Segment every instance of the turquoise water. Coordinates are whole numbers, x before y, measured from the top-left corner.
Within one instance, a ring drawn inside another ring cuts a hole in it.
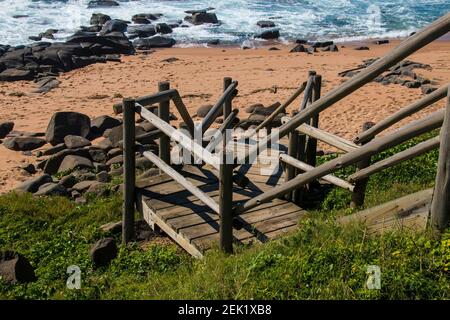
[[[87,9],[88,0],[0,0],[0,44],[9,44],[13,45],[29,43],[28,37],[39,33],[49,28],[59,29],[58,40],[63,40],[81,25],[88,25],[92,12],[100,12],[108,14],[114,18],[129,20],[133,14],[147,12],[164,14],[162,21],[172,21],[184,19],[184,10],[214,7],[218,17],[223,23],[219,26],[193,26],[189,28],[177,28],[172,35],[178,42],[179,46],[200,45],[212,39],[219,39],[224,43],[242,44],[258,32],[257,21],[270,19],[275,22],[281,33],[280,41],[287,41],[298,38],[305,38],[313,40],[324,40],[333,39],[337,41],[354,40],[377,37],[403,37],[450,11],[450,0],[436,0],[420,1],[404,0],[372,1],[350,0],[288,0],[268,1],[224,0],[208,1],[201,0],[191,1],[157,1],[145,0],[119,1],[121,6],[112,8]],[[14,18],[15,15],[25,15],[28,17]]]

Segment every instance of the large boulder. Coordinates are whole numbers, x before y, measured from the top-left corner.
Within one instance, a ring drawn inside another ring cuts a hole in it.
[[[21,69],[17,69],[13,68],[11,69],[7,69],[0,73],[0,81],[15,81],[26,80],[30,80],[34,79],[34,72],[31,70]]]
[[[29,261],[23,256],[15,252],[11,251],[4,252],[0,252],[0,278],[7,283],[11,284],[32,282],[36,280],[35,272]]]
[[[258,21],[257,24],[259,27],[264,28],[271,28],[275,27],[275,23],[273,21],[269,21],[263,20],[262,21]]]
[[[175,39],[161,36],[154,36],[154,37],[143,39],[137,39],[133,41],[133,46],[137,49],[143,50],[147,50],[153,48],[168,48],[174,46],[176,42]]]
[[[88,149],[83,148],[81,149],[66,149],[59,152],[53,155],[45,161],[45,164],[43,169],[44,173],[51,174],[53,174],[52,175],[57,173],[59,168],[65,157],[70,155],[74,155],[90,159],[90,154]]]
[[[90,256],[93,262],[95,267],[99,267],[108,265],[116,257],[118,252],[116,243],[114,238],[105,238],[96,242],[91,249]]]
[[[90,20],[90,24],[93,25],[104,25],[107,21],[111,20],[111,17],[108,15],[100,13],[93,13]]]
[[[262,32],[255,35],[256,38],[266,39],[267,40],[272,39],[276,39],[280,37],[280,33],[278,29],[269,29],[271,30],[266,30]]]
[[[64,185],[56,183],[50,182],[41,186],[38,190],[34,195],[37,196],[64,196],[68,195],[68,192]]]
[[[216,24],[220,23],[215,13],[211,13],[202,11],[199,11],[194,13],[193,12],[192,16],[185,17],[185,20],[195,25],[208,24]]]
[[[108,129],[104,132],[103,136],[108,139],[115,148],[120,146],[120,141],[123,140],[123,125],[122,125],[109,129]],[[135,130],[135,135],[138,136],[146,133],[146,131],[141,127],[136,125]]]
[[[29,151],[34,150],[41,147],[46,144],[46,140],[36,137],[13,137],[7,139],[3,141],[3,145],[7,148],[16,151]]]
[[[121,125],[121,121],[107,115],[103,115],[92,119],[91,124],[91,134],[94,136],[102,136],[105,131],[105,130],[116,127]]]
[[[69,155],[64,158],[58,170],[58,172],[65,172],[72,171],[76,169],[80,169],[87,168],[89,169],[94,167],[92,161],[87,158],[79,156],[73,155]]]
[[[4,138],[13,130],[14,126],[14,122],[13,122],[7,121],[9,122],[4,122],[0,123],[0,139],[2,139]]]
[[[68,135],[75,135],[87,138],[89,137],[91,125],[90,118],[86,115],[76,112],[56,112],[52,117],[48,125],[45,136],[47,141],[53,145],[56,145],[64,142],[64,138]]]
[[[169,34],[173,32],[172,28],[167,24],[165,23],[157,23],[155,27],[156,32],[162,34]]]
[[[21,192],[27,192],[34,193],[38,191],[41,186],[47,183],[49,183],[53,181],[51,176],[49,174],[46,174],[39,176],[26,181],[18,185],[14,190],[14,191]]]
[[[159,19],[159,15],[157,15],[149,13],[139,13],[141,14],[136,14],[132,16],[132,21],[137,24],[150,24],[152,20],[156,20]]]
[[[121,32],[123,33],[127,31],[128,24],[124,21],[116,19],[111,19],[113,20],[108,20],[103,26],[101,32],[107,34],[105,33],[116,32]]]
[[[154,26],[150,24],[145,25],[129,26],[127,31],[130,38],[137,38],[135,37],[145,38],[154,36],[156,33],[155,26]]]

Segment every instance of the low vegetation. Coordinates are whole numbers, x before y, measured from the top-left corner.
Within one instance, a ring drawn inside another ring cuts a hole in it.
[[[368,236],[364,225],[339,226],[334,217],[352,213],[348,207],[349,193],[332,188],[319,208],[312,210],[308,218],[301,221],[297,232],[277,241],[266,244],[237,247],[235,255],[225,256],[217,250],[210,251],[203,260],[195,260],[169,241],[155,241],[119,247],[118,256],[109,266],[95,269],[89,257],[89,250],[92,243],[107,235],[98,228],[105,223],[120,220],[121,198],[117,193],[105,198],[92,199],[86,204],[77,204],[60,197],[38,198],[27,195],[8,194],[0,197],[0,250],[15,250],[28,258],[36,271],[37,280],[33,283],[10,285],[0,279],[0,298],[9,299],[450,299],[450,230],[438,236],[428,231],[422,233],[390,232],[375,236]],[[366,205],[372,206],[433,185],[438,154],[434,151],[373,176],[368,187]],[[69,265],[78,265],[82,271],[81,290],[66,289],[67,269]],[[381,290],[369,290],[366,286],[368,265],[378,265],[381,269]],[[380,157],[388,156],[433,135],[429,134],[383,153]],[[353,171],[349,167],[338,174],[344,177]]]

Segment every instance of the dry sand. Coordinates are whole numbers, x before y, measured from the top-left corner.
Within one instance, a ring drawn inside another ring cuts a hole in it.
[[[288,53],[292,46],[277,46],[280,50],[269,50],[265,48],[242,50],[238,48],[181,48],[161,49],[149,54],[124,57],[121,63],[98,64],[60,75],[60,87],[46,94],[30,94],[36,86],[31,82],[0,83],[0,121],[15,121],[15,130],[37,132],[44,132],[52,114],[57,111],[78,111],[92,117],[105,114],[112,115],[112,104],[122,101],[120,97],[134,97],[151,94],[156,91],[158,81],[169,80],[173,89],[178,89],[191,114],[201,105],[214,103],[221,93],[223,77],[228,76],[239,81],[239,96],[234,100],[233,107],[240,109],[240,117],[244,119],[244,108],[255,103],[262,103],[267,106],[277,101],[284,102],[306,78],[308,70],[314,70],[323,76],[323,93],[330,91],[346,79],[338,76],[338,72],[355,67],[365,59],[381,56],[394,47],[398,42],[385,45],[370,45],[370,51],[356,51],[353,47],[360,44],[346,44],[338,53],[324,52],[308,55],[304,53]],[[423,96],[420,89],[411,89],[398,85],[385,86],[377,83],[370,83],[324,112],[320,117],[320,127],[340,136],[351,139],[359,132],[362,124],[367,121],[377,122],[406,105]],[[417,73],[436,82],[437,87],[450,82],[450,42],[439,41],[433,43],[410,57],[414,61],[430,64],[434,70],[430,71],[416,69]],[[35,158],[0,147],[0,194],[7,191],[28,177],[20,168],[21,163],[34,162]],[[402,122],[410,121],[444,106],[443,101]],[[162,62],[171,56],[180,60],[172,62]],[[299,106],[299,100],[291,105],[290,110]]]

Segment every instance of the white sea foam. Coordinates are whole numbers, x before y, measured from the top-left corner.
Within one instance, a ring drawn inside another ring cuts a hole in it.
[[[83,25],[88,25],[93,12],[103,12],[114,18],[129,20],[133,14],[147,12],[164,14],[163,23],[184,19],[184,10],[213,7],[222,24],[218,26],[206,25],[175,29],[172,35],[178,42],[178,46],[201,45],[209,40],[218,39],[223,43],[240,44],[262,30],[255,24],[259,20],[272,19],[280,30],[282,39],[291,40],[297,38],[315,39],[320,40],[333,39],[340,41],[359,40],[377,37],[392,37],[405,36],[442,15],[450,11],[450,0],[429,0],[425,1],[409,0],[373,0],[369,1],[331,0],[319,0],[315,1],[301,0],[256,1],[244,0],[218,0],[214,1],[198,0],[175,1],[149,0],[121,1],[119,7],[87,9],[88,0],[0,0],[0,44],[9,44],[14,45],[30,43],[29,36],[34,36],[50,28],[58,29],[57,40],[63,40]],[[376,20],[373,9],[379,8],[380,20]],[[15,15],[27,15],[22,18],[14,18]]]

